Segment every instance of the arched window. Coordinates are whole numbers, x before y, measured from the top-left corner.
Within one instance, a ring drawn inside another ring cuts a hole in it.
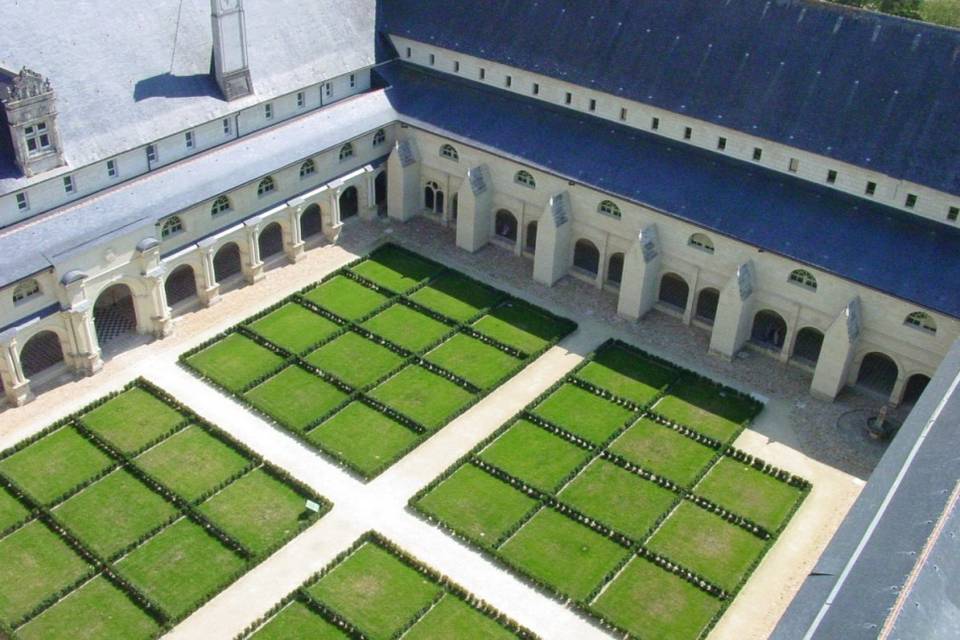
[[[527,171],[522,170],[517,172],[515,176],[515,183],[534,189],[536,188],[536,182],[533,176]]]
[[[343,161],[353,156],[354,152],[353,145],[350,143],[345,143],[341,148],[339,154],[339,160]]]
[[[301,165],[299,173],[300,178],[304,178],[315,173],[316,173],[316,169],[315,164],[312,159],[308,159]]]
[[[259,184],[257,190],[258,196],[262,196],[275,190],[275,183],[272,177],[265,177]]]
[[[937,329],[936,322],[930,315],[924,312],[914,312],[905,317],[904,324],[935,335]]]
[[[814,275],[807,271],[802,269],[797,269],[790,273],[788,280],[793,283],[804,287],[813,291],[817,291],[817,281]]]
[[[29,279],[22,282],[16,286],[13,292],[13,301],[15,304],[19,304],[32,297],[41,293],[39,283],[34,279]]]
[[[382,145],[385,141],[385,132],[382,128],[374,134],[372,145],[375,147]]]
[[[231,204],[229,198],[226,196],[219,196],[213,203],[211,207],[211,215],[215,216],[228,211],[231,209]]]
[[[622,215],[621,211],[617,205],[611,201],[605,200],[600,203],[598,207],[598,212],[609,216],[620,219]]]
[[[164,239],[184,231],[184,226],[181,219],[177,216],[173,216],[164,221],[161,228],[161,238]]]
[[[439,150],[440,156],[454,161],[459,161],[459,156],[458,151],[452,146],[448,144],[444,144]]]
[[[688,245],[708,253],[713,254],[715,250],[712,240],[707,236],[700,233],[692,234],[688,241]]]

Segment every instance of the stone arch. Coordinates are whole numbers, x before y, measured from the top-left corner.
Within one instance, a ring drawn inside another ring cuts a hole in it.
[[[527,225],[526,232],[525,247],[527,251],[534,253],[536,249],[537,238],[538,222],[536,221],[532,221]]]
[[[768,309],[757,312],[754,317],[750,339],[753,343],[763,347],[778,350],[782,349],[786,338],[787,330],[787,323],[779,313]]]
[[[128,284],[118,283],[105,288],[98,296],[94,304],[93,315],[97,338],[101,347],[114,340],[136,332],[137,326],[137,318],[132,289]]]
[[[221,283],[231,277],[242,272],[242,261],[239,246],[234,242],[229,242],[220,247],[214,256],[213,260],[215,277],[216,281]]]
[[[188,264],[181,264],[171,271],[165,281],[164,286],[167,300],[167,304],[171,307],[179,303],[189,300],[197,295],[197,290],[195,272],[192,266]]]
[[[699,320],[712,325],[716,318],[717,311],[719,304],[720,292],[716,288],[708,287],[701,290],[698,295],[695,311],[695,317]]]
[[[313,237],[322,232],[322,212],[320,207],[317,203],[313,203],[306,207],[300,217],[301,237],[305,240]]]
[[[798,331],[793,347],[792,358],[809,365],[815,366],[818,361],[824,338],[824,333],[814,327],[804,327]]]
[[[28,379],[64,363],[64,356],[60,337],[53,330],[42,330],[30,337],[24,344],[20,351],[20,361],[24,376]]]
[[[600,252],[596,245],[591,241],[587,239],[578,239],[574,246],[574,251],[573,266],[578,269],[594,276],[598,274],[600,266]]]
[[[926,388],[930,381],[930,377],[922,373],[918,373],[910,376],[907,381],[904,391],[902,400],[902,404],[907,405],[912,405],[916,403]]]
[[[890,396],[899,377],[899,367],[891,357],[881,352],[872,352],[865,355],[860,364],[856,385],[886,397]]]
[[[615,252],[609,258],[607,267],[606,282],[619,286],[622,281],[624,262],[624,254],[621,252]]]
[[[511,211],[504,209],[499,209],[495,215],[495,225],[494,232],[497,237],[516,242],[518,229],[518,222],[516,217]]]
[[[659,301],[679,310],[682,312],[686,310],[689,296],[689,286],[683,277],[675,273],[665,273],[661,279],[658,297]]]
[[[283,252],[283,235],[281,225],[277,222],[272,222],[259,232],[258,239],[259,255],[261,261],[265,261]]]
[[[356,216],[359,212],[359,199],[357,187],[351,186],[341,192],[339,197],[340,217],[340,223]]]

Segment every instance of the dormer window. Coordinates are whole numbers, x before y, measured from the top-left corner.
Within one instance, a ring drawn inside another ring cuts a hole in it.
[[[37,154],[45,152],[50,146],[50,141],[46,123],[41,122],[34,125],[31,125],[24,128],[24,135],[27,149],[30,154]]]

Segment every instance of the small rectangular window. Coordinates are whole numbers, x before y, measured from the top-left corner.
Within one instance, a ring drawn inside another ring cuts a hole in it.
[[[788,165],[788,170],[794,173],[798,172],[799,166],[799,159],[795,158],[790,158]]]
[[[333,87],[332,83],[329,82],[325,84],[325,93],[327,98],[329,98],[333,97]]]
[[[479,78],[480,80],[484,80],[486,75],[485,68],[480,67],[479,72]]]
[[[72,176],[65,176],[63,179],[63,184],[65,193],[69,194],[74,192],[75,188],[73,178]]]
[[[717,149],[720,150],[725,150],[727,146],[727,138],[725,137],[719,137],[718,140],[717,145]]]
[[[761,148],[757,147],[755,147],[753,151],[753,155],[752,156],[754,161],[760,161],[762,158],[762,154],[763,152]]]
[[[692,137],[692,128],[690,127],[685,127],[683,136],[685,140],[690,140]]]
[[[654,130],[658,130],[660,125],[660,119],[657,117],[653,117],[651,121],[651,129]]]
[[[117,162],[111,159],[107,161],[107,169],[108,177],[112,178],[116,178],[118,175],[118,171]]]
[[[151,144],[146,147],[146,156],[149,163],[157,162],[157,155],[155,146]]]
[[[406,58],[408,58],[408,59],[412,57],[412,49],[409,47],[407,47],[406,50]]]
[[[625,121],[627,120],[628,112],[626,108],[621,108],[620,113],[620,119],[621,121]]]
[[[460,62],[458,61],[454,61],[454,71],[455,73],[459,73],[460,71]]]
[[[356,78],[355,74],[350,74],[349,79],[349,85],[352,89],[356,87]]]
[[[435,65],[435,54],[431,54],[433,53],[429,54],[429,63],[431,66]]]
[[[572,104],[572,93],[570,92],[566,92],[565,97],[565,104],[569,105]]]
[[[533,95],[539,95],[540,93],[540,87],[539,83],[533,83],[532,87],[532,91]]]
[[[505,77],[505,86],[509,89],[512,85],[512,76],[508,75],[506,76]]]
[[[589,111],[594,112],[596,111],[597,103],[595,99],[590,99],[589,104]]]
[[[305,93],[301,91],[296,94],[296,100],[298,108],[303,108],[305,105]]]
[[[185,145],[187,149],[192,149],[194,146],[194,139],[193,132],[185,132]]]
[[[835,184],[838,176],[837,171],[833,170],[828,170],[827,179],[827,184]]]
[[[870,196],[875,195],[877,185],[875,182],[869,181],[867,183],[865,193]]]
[[[947,219],[950,221],[957,221],[960,216],[960,207],[949,207]]]
[[[265,119],[269,120],[273,118],[273,112],[272,103],[268,103],[264,105],[264,113]]]
[[[916,206],[918,198],[916,194],[907,194],[905,202],[905,206],[908,208],[913,208]]]
[[[231,135],[232,127],[230,118],[224,118],[222,121],[224,135]]]
[[[29,206],[26,193],[21,192],[21,193],[16,194],[16,201],[18,210],[23,211],[28,210]]]

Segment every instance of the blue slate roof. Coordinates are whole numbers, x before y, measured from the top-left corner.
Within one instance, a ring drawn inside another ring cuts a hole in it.
[[[721,125],[960,196],[960,31],[806,0],[484,0],[393,0],[379,4],[379,30],[535,72]]]
[[[423,70],[401,62],[382,66],[379,71],[391,85],[386,94],[402,120],[599,189],[708,229],[942,313],[960,318],[960,299],[955,286],[960,279],[960,231],[952,228],[761,168],[585,115],[475,83]]]

